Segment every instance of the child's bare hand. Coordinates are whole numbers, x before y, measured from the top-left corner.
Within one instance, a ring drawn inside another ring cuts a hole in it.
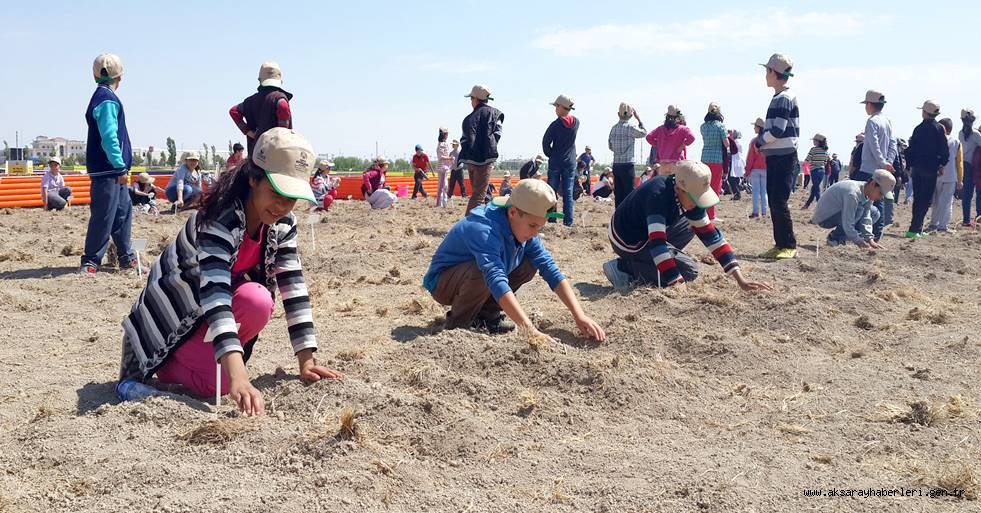
[[[319,365],[312,365],[307,368],[300,370],[300,378],[308,382],[315,382],[324,379],[328,379],[339,380],[344,378],[344,374],[338,371]]]
[[[261,393],[246,379],[241,381],[233,381],[230,385],[229,396],[237,405],[240,411],[246,415],[251,416],[264,414],[264,404]]]

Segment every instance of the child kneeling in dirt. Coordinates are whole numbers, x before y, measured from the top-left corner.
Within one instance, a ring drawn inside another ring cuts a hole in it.
[[[490,204],[477,207],[454,225],[437,249],[422,283],[438,303],[452,307],[446,316],[445,328],[485,329],[493,334],[511,331],[516,325],[536,336],[540,334],[517,301],[514,292],[539,272],[548,284],[573,315],[575,322],[583,334],[598,341],[605,341],[605,333],[599,325],[584,314],[569,282],[561,272],[538,236],[549,218],[560,218],[561,214],[555,213],[556,195],[546,182],[534,178],[521,180],[515,185],[510,196],[495,198]],[[505,320],[502,310],[513,322]]]
[[[873,239],[873,226],[882,213],[873,204],[884,199],[893,200],[893,190],[896,184],[896,179],[892,173],[883,169],[874,171],[872,178],[866,181],[850,180],[839,181],[827,189],[818,201],[811,223],[816,224],[823,228],[834,228],[827,236],[827,245],[832,246],[844,245],[850,240],[860,247],[872,251],[884,248]]]
[[[773,290],[769,284],[748,281],[743,277],[733,251],[720,232],[708,218],[705,210],[719,203],[719,198],[710,185],[711,171],[704,163],[686,160],[661,167],[666,174],[649,179],[632,192],[615,210],[609,226],[609,236],[617,258],[603,264],[604,274],[617,290],[624,291],[634,282],[661,287],[666,287],[694,280],[698,274],[698,262],[680,251],[697,235],[726,273],[732,275],[743,290]]]
[[[180,385],[197,396],[212,397],[216,393],[216,359],[221,365],[221,393],[228,393],[244,414],[262,414],[264,409],[261,393],[251,385],[245,365],[259,334],[273,314],[275,289],[281,293],[292,348],[299,362],[299,376],[306,381],[343,377],[340,373],[317,364],[312,353],[318,348],[309,299],[297,253],[296,219],[292,211],[297,199],[314,200],[308,179],[316,154],[303,137],[287,128],[276,127],[264,132],[256,141],[256,150],[248,160],[220,176],[198,209],[150,269],[147,285],[122,323],[124,333],[120,379],[146,380],[155,374],[161,383]]]

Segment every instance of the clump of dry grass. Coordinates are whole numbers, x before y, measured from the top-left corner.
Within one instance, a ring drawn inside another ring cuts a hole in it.
[[[34,417],[32,418],[31,422],[34,423],[51,417],[55,413],[52,409],[45,405],[41,405],[38,410]]]
[[[346,361],[351,361],[360,360],[365,358],[368,352],[367,348],[363,347],[358,347],[356,348],[350,348],[341,350],[336,353],[336,357],[341,360]]]
[[[414,299],[409,302],[405,304],[403,304],[401,308],[404,313],[409,314],[419,314],[423,312],[427,308],[419,301]]]
[[[880,405],[880,412],[877,420],[887,422],[896,423],[915,424],[925,426],[936,426],[948,421],[958,418],[965,418],[972,415],[972,408],[962,396],[951,396],[945,403],[932,405],[925,401],[918,401],[909,403],[907,408],[888,403]]]
[[[428,390],[433,381],[434,367],[426,363],[422,363],[411,367],[407,367],[403,372],[406,378],[406,382],[410,387],[423,390]]]
[[[959,497],[968,500],[976,500],[981,492],[981,484],[977,475],[972,467],[965,463],[961,462],[957,462],[936,470],[934,474],[934,480],[936,487],[956,496],[957,492],[961,492]]]
[[[854,320],[853,323],[854,326],[860,329],[867,330],[871,330],[875,328],[868,316],[863,314]]]
[[[797,424],[790,424],[781,422],[776,426],[778,430],[785,433],[799,436],[811,432],[811,430],[801,425]]]
[[[388,476],[392,474],[395,469],[380,459],[375,459],[371,463],[374,467],[376,472],[380,474]]]
[[[414,236],[417,234],[417,230],[415,226],[414,225],[410,225],[405,228],[405,235],[408,236]]]
[[[375,310],[376,315],[379,317],[386,317],[389,313],[389,309],[386,307],[380,307]]]
[[[554,480],[552,487],[544,490],[545,499],[552,504],[567,504],[571,501],[571,497],[564,491],[563,486],[564,480],[562,477]]]
[[[551,337],[540,332],[527,329],[519,329],[517,332],[517,336],[522,340],[526,342],[531,349],[537,352],[547,350],[550,344],[556,342]]]
[[[363,304],[363,300],[357,297],[353,297],[350,301],[345,303],[338,307],[337,311],[341,313],[349,313],[354,311],[359,305]]]
[[[182,440],[192,445],[205,445],[210,444],[219,445],[223,445],[232,440],[235,436],[249,428],[241,419],[220,419],[218,420],[210,420],[201,425],[182,434],[178,435],[178,439]]]
[[[350,406],[346,406],[339,412],[339,428],[334,436],[340,440],[359,441],[363,439],[363,433],[356,419],[357,415],[354,409]]]
[[[524,417],[528,416],[536,410],[540,405],[541,401],[538,395],[533,390],[523,390],[519,395],[520,404],[519,405],[518,414]]]

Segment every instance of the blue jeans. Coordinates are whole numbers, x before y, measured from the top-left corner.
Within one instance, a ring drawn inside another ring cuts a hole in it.
[[[187,184],[183,185],[183,200],[185,204],[189,203],[196,197],[202,193],[201,189]],[[167,197],[170,202],[176,202],[178,197],[176,184],[168,187],[165,192]]]
[[[838,214],[819,223],[819,226],[826,229],[833,228],[833,231],[828,235],[828,239],[840,242],[846,242],[846,235],[842,223],[841,213],[839,212]],[[880,211],[874,204],[870,210],[873,226],[878,222],[881,216]],[[859,229],[861,224],[861,219],[855,225],[856,229]]]
[[[752,213],[766,215],[767,211],[766,175],[766,170],[756,169],[752,169],[749,180],[752,190]]]
[[[85,239],[85,245],[81,261],[82,266],[89,265],[100,266],[111,239],[115,244],[120,266],[125,267],[132,266],[135,258],[131,251],[131,234],[132,206],[129,194],[129,189],[126,185],[117,183],[117,177],[91,177],[90,198],[90,218]]]
[[[971,215],[971,207],[972,201],[976,191],[976,215],[981,217],[981,184],[974,183],[973,177],[970,171],[971,164],[964,161],[964,173],[963,186],[961,198],[962,202],[963,223],[970,223],[973,219]]]
[[[824,175],[823,170],[818,170],[815,172],[811,173],[811,191],[808,199],[805,204],[805,208],[810,206],[811,202],[816,200],[819,201],[821,194],[821,186]]]
[[[566,226],[571,226],[573,222],[574,207],[573,190],[574,182],[576,178],[576,171],[574,163],[557,163],[553,164],[550,160],[547,177],[549,184],[556,193],[562,197],[564,219],[563,222]],[[555,222],[550,219],[549,222]]]

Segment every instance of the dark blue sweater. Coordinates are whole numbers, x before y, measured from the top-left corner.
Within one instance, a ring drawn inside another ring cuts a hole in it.
[[[103,84],[97,87],[86,110],[85,116],[88,126],[86,156],[86,166],[89,177],[122,175],[132,164],[132,150],[125,120],[125,115],[121,102],[111,87]]]
[[[579,126],[579,120],[573,117],[572,125],[567,127],[561,118],[557,118],[550,124],[545,133],[542,142],[543,152],[549,159],[549,168],[561,167],[565,168],[570,167],[574,168],[577,159],[575,145],[577,133]]]

